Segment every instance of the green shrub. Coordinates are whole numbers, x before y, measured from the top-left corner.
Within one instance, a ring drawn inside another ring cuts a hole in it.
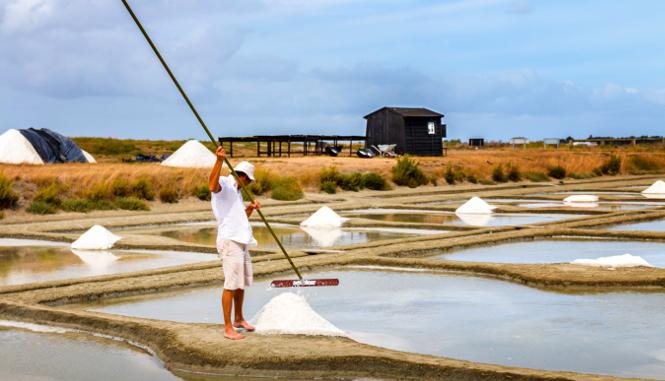
[[[393,182],[398,185],[405,186],[412,188],[427,184],[429,180],[419,167],[419,163],[406,156],[399,159],[392,170],[393,178]]]
[[[128,180],[123,178],[115,178],[111,183],[111,193],[116,197],[129,197],[132,193],[132,188]]]
[[[661,165],[657,162],[649,158],[644,157],[640,156],[631,156],[629,159],[629,163],[631,167],[640,172],[656,172],[661,170]]]
[[[381,174],[374,172],[369,172],[362,175],[362,183],[363,187],[373,190],[386,190],[390,189],[390,186],[383,176]]]
[[[529,172],[525,174],[525,176],[529,181],[534,182],[546,182],[550,179],[548,175],[544,173],[540,172]]]
[[[429,181],[431,185],[436,187],[437,185],[438,187],[438,180],[436,176],[431,176],[429,179]]]
[[[477,184],[479,181],[475,174],[470,174],[466,176],[467,181],[471,182],[469,183]]]
[[[116,205],[111,201],[109,200],[103,199],[100,199],[96,200],[87,200],[89,203],[91,210],[112,210],[117,209]]]
[[[85,190],[83,193],[84,198],[91,200],[109,200],[114,198],[113,194],[109,185],[103,182],[100,182],[95,184],[91,187]]]
[[[335,194],[337,189],[337,183],[332,181],[325,181],[320,184],[320,190],[326,193],[331,194]]]
[[[480,184],[485,185],[496,185],[496,182],[492,180],[488,179],[480,179],[479,182]]]
[[[272,185],[272,189],[271,198],[276,200],[289,201],[297,200],[303,197],[304,195],[302,190],[295,178],[284,176],[285,177],[280,177],[275,180]]]
[[[118,208],[125,210],[150,210],[149,206],[142,200],[134,197],[122,197],[117,199],[116,199],[115,203]]]
[[[251,191],[253,195],[261,195],[268,192],[272,189],[272,184],[274,180],[274,177],[270,171],[258,169],[255,174],[255,179],[247,188]]]
[[[321,184],[325,182],[333,182],[337,184],[339,184],[341,177],[341,175],[334,166],[330,166],[332,167],[325,168],[321,171],[319,176],[319,180]]]
[[[165,187],[167,188],[162,188],[159,193],[159,198],[161,202],[166,203],[176,203],[180,200],[180,195],[177,189],[170,187]]]
[[[151,201],[154,200],[155,196],[152,185],[149,179],[145,177],[141,177],[133,184],[132,189],[132,194],[137,198]]]
[[[492,173],[492,180],[495,182],[501,183],[509,181],[508,180],[506,174],[505,175],[503,167],[500,163],[499,165],[495,167]]]
[[[17,205],[19,198],[18,194],[13,190],[13,181],[7,178],[0,172],[0,209],[11,208],[15,207]]]
[[[616,175],[620,173],[621,165],[621,159],[617,156],[611,155],[609,159],[593,172],[598,173],[605,175]]]
[[[522,180],[522,176],[521,172],[517,166],[513,165],[511,165],[507,175],[508,180],[514,182],[518,182]]]
[[[448,165],[447,168],[446,172],[444,174],[444,178],[448,184],[452,185],[456,183],[456,182],[460,182],[464,181],[465,177],[464,173],[461,170],[450,165]]]
[[[555,166],[548,169],[548,176],[557,179],[562,179],[566,177],[567,172],[565,168],[559,165]]]
[[[201,200],[208,200],[208,202],[211,198],[211,193],[209,187],[210,186],[206,184],[202,184],[195,187],[193,192],[196,197]]]
[[[358,192],[363,186],[363,178],[360,173],[354,172],[355,173],[350,173],[342,175],[338,183],[341,189],[349,191],[353,191]]]
[[[54,214],[57,210],[55,206],[49,203],[42,201],[35,200],[27,207],[26,211],[33,214],[39,214],[43,215],[48,214]]]
[[[38,190],[34,198],[34,201],[43,202],[57,207],[61,204],[63,195],[67,190],[65,186],[56,181]]]
[[[569,176],[570,178],[577,179],[586,179],[593,178],[595,175],[592,173],[570,173]]]
[[[4,217],[5,216],[3,211],[1,209],[0,212],[0,219],[1,221]]]
[[[87,212],[92,210],[93,206],[92,201],[85,199],[67,199],[62,201],[60,208],[65,211],[74,212]]]

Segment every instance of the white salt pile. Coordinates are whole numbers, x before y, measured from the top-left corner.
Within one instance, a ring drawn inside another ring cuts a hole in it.
[[[87,231],[71,244],[71,249],[90,250],[102,250],[109,249],[122,238],[112,233],[101,225],[95,225]]]
[[[74,254],[86,264],[92,268],[96,270],[101,270],[107,267],[112,263],[118,260],[118,257],[110,252],[106,251],[94,250],[83,250],[71,249],[72,253]]]
[[[601,257],[596,259],[577,259],[571,262],[573,264],[598,267],[608,267],[612,268],[625,267],[637,267],[641,266],[646,267],[655,267],[639,256],[634,256],[630,254],[621,255],[605,257]]]
[[[341,227],[343,223],[349,219],[340,216],[327,206],[323,206],[308,218],[299,224],[302,227],[319,228],[323,229],[328,228],[336,228]]]
[[[88,163],[96,163],[96,161],[94,157],[89,153],[84,150],[81,149],[82,152],[84,156]]]
[[[200,168],[209,168],[213,167],[216,160],[216,156],[210,150],[197,140],[189,140],[160,164],[166,166],[177,167]]]
[[[15,164],[19,164],[23,163],[30,164],[45,164],[30,142],[16,129],[11,129],[0,135],[0,163]]]
[[[301,227],[301,229],[307,233],[316,243],[320,247],[327,247],[334,246],[342,236],[343,234],[342,230],[338,228],[324,229],[319,228]]]
[[[346,333],[336,327],[319,315],[313,310],[302,296],[287,292],[279,295],[270,300],[259,312],[253,320],[256,327],[256,332],[263,334],[282,334],[305,335],[338,336],[347,337]]]
[[[482,199],[474,196],[463,205],[456,209],[455,214],[491,214],[496,207],[489,204]]]
[[[661,180],[658,180],[649,187],[641,192],[643,194],[654,194],[665,195],[665,182]]]
[[[599,201],[598,196],[594,195],[572,195],[565,198],[564,198],[563,202],[566,203],[595,203]]]

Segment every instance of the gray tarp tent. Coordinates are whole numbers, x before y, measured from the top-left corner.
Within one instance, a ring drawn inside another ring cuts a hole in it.
[[[31,128],[18,131],[30,142],[42,159],[44,163],[61,163],[74,162],[87,163],[88,161],[79,147],[71,139],[45,128],[40,129]]]

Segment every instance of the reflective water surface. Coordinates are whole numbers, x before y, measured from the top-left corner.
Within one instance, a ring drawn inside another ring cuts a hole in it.
[[[651,264],[657,267],[665,267],[665,243],[661,243],[634,241],[587,241],[573,240],[567,241],[549,240],[531,241],[509,243],[465,249],[444,254],[434,257],[441,259],[477,262],[512,263],[568,263],[576,259],[594,259],[607,256],[622,255],[627,253],[641,257]]]
[[[146,250],[136,251],[119,250],[91,251],[72,250],[65,244],[59,244],[41,241],[31,241],[0,239],[0,285],[12,285],[111,274],[145,270],[178,265],[208,261],[217,259],[217,255],[194,253]]]
[[[489,279],[421,273],[350,271],[316,273],[316,277],[339,277],[340,287],[318,287],[302,291],[315,311],[358,341],[393,349],[483,362],[534,368],[665,379],[665,330],[659,329],[665,318],[665,298],[660,294],[616,293],[593,295],[571,295],[552,293]],[[192,322],[221,322],[218,288],[210,288],[96,308],[104,312],[142,317]],[[246,295],[246,316],[251,317],[269,300],[283,290],[269,290],[267,280],[249,288]]]
[[[657,219],[659,220],[654,220],[634,223],[630,223],[611,226],[608,230],[615,230],[622,231],[620,230],[629,231],[656,231],[660,232],[665,231],[665,219]]]

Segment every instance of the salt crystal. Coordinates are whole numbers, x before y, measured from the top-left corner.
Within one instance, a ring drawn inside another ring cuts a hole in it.
[[[608,267],[612,268],[625,267],[637,267],[641,266],[646,267],[655,267],[639,256],[634,256],[630,254],[621,255],[605,257],[601,257],[596,259],[577,259],[571,262],[573,264],[600,267]]]
[[[259,312],[253,320],[255,323],[257,333],[266,334],[318,335],[323,336],[336,336],[347,337],[347,334],[316,313],[302,296],[287,292],[279,295],[270,300]]]
[[[15,164],[19,164],[23,163],[30,164],[45,164],[30,142],[16,129],[11,129],[0,135],[0,163]]]
[[[189,140],[160,164],[165,166],[178,167],[201,168],[209,168],[213,167],[216,161],[216,156],[210,150],[197,140]]]
[[[87,231],[71,244],[71,248],[83,250],[102,250],[109,249],[122,238],[112,233],[101,225],[95,225]]]
[[[658,180],[649,187],[641,192],[643,194],[665,194],[665,182],[661,180]]]
[[[456,209],[455,214],[491,214],[496,207],[489,204],[482,199],[474,196],[463,205]]]
[[[299,225],[302,227],[323,228],[337,228],[343,226],[341,225],[349,219],[347,218],[341,217],[330,208],[327,206],[323,206]]]

